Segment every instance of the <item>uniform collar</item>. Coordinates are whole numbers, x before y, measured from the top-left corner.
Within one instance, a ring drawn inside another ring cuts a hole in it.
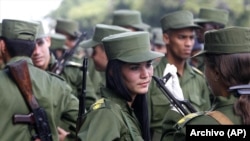
[[[130,109],[132,111],[133,109],[129,107],[129,106],[127,102],[127,101],[122,98],[118,96],[118,93],[113,91],[113,90],[106,88],[102,87],[104,88],[101,88],[101,92],[103,97],[108,99],[120,105],[123,110]]]

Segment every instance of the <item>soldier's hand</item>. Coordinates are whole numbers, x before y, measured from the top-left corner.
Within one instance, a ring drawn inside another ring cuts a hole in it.
[[[68,132],[63,129],[59,127],[57,127],[58,132],[59,136],[59,141],[64,141],[66,137],[69,133],[70,132]]]

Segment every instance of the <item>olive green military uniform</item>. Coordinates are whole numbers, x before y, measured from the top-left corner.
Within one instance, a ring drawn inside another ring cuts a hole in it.
[[[40,106],[44,108],[47,114],[50,126],[52,132],[53,140],[58,140],[57,127],[61,119],[66,121],[71,124],[72,127],[75,127],[76,119],[78,112],[78,99],[73,96],[70,88],[65,86],[67,85],[65,81],[55,75],[46,72],[33,66],[31,59],[26,57],[16,57],[9,61],[7,65],[13,62],[23,59],[27,61],[31,79],[32,83],[33,92]],[[24,140],[31,140],[31,136],[30,131],[28,124],[13,124],[12,119],[14,114],[23,114],[25,115],[31,113],[20,91],[16,85],[6,72],[7,72],[5,68],[3,71],[0,71],[1,83],[0,87],[1,95],[0,104],[1,118],[0,125],[1,127],[0,132],[1,140],[5,141]]]
[[[141,129],[141,127],[145,127],[144,125],[140,125],[140,123],[135,115],[133,109],[128,105],[128,101],[124,98],[122,98],[122,94],[118,93],[113,90],[106,88],[101,88],[101,95],[104,97],[93,105],[92,105],[90,109],[85,116],[79,137],[83,140],[94,141],[98,140],[107,141],[113,140],[128,141],[143,141],[142,130],[149,130],[147,129]],[[149,36],[148,32],[125,32],[111,35],[104,38],[102,40],[107,57],[109,61],[116,59],[125,62],[131,63],[146,62],[162,56],[164,55],[161,53],[151,51],[150,47]]]
[[[89,76],[91,79],[94,89],[96,92],[96,96],[99,98],[101,98],[100,89],[101,87],[105,86],[106,83],[105,74],[104,72],[100,72],[95,69],[94,62],[92,58],[89,58],[88,61],[88,66]]]
[[[186,129],[185,125],[214,125],[231,124],[242,125],[243,121],[242,116],[236,115],[235,110],[235,104],[238,99],[242,95],[249,95],[249,91],[245,92],[243,87],[241,86],[238,89],[236,85],[249,85],[248,81],[239,79],[233,81],[233,86],[231,86],[229,81],[230,88],[231,87],[237,88],[235,89],[223,94],[219,93],[215,90],[214,92],[215,97],[215,101],[213,104],[213,110],[206,112],[202,112],[190,114],[182,118],[175,116],[174,118],[173,113],[168,113],[163,123],[163,132],[162,141],[181,140],[185,140],[186,133],[185,129]],[[234,55],[234,54],[238,55],[247,53],[250,54],[249,46],[250,42],[249,38],[243,38],[249,36],[250,36],[250,28],[240,27],[231,27],[223,29],[208,31],[205,34],[205,43],[204,50],[195,55],[200,56],[206,54],[213,54],[216,60],[216,56],[221,57],[226,54],[229,55]],[[212,113],[218,114],[214,112],[222,113],[222,117],[220,114],[219,118],[210,114]],[[174,126],[172,126],[171,122],[178,120],[177,124]],[[226,90],[230,90],[229,85],[227,88],[221,88]],[[225,77],[231,77],[227,75],[229,74],[225,74]],[[239,81],[244,81],[243,84]],[[239,61],[237,57],[235,59]],[[235,71],[234,69],[230,71]],[[230,63],[227,65],[231,65]],[[246,59],[243,60],[246,61]]]
[[[214,118],[212,116],[206,115],[206,113],[205,112],[188,115],[181,119],[179,115],[176,113],[172,113],[174,112],[173,110],[171,114],[167,113],[166,119],[164,119],[163,128],[163,136],[161,141],[164,141],[185,140],[186,132],[185,124],[186,125],[220,125],[220,121],[218,121]],[[224,97],[217,97],[216,101],[215,102],[215,106],[212,111],[218,111],[222,113],[228,118],[235,124],[243,124],[242,118],[239,116],[235,115],[234,108],[234,102],[238,99],[232,95],[226,98]],[[178,125],[177,123],[173,128],[173,123],[175,122],[178,121]]]
[[[82,88],[82,84],[83,74],[80,68],[82,67],[82,64],[76,62],[70,61],[68,61],[65,66],[63,72],[59,75],[64,78],[68,84],[72,87],[72,90],[76,97],[78,97],[81,93]],[[93,89],[93,85],[91,81],[90,80],[89,76],[87,73],[86,84],[86,94],[85,105],[87,109],[89,108],[91,104],[95,103],[96,99],[97,99],[95,90]],[[56,63],[56,61],[55,57],[51,54],[49,66],[47,70],[50,70],[52,66]]]
[[[199,12],[198,17],[193,21],[197,24],[203,24],[208,23],[219,24],[225,26],[227,25],[229,18],[229,12],[227,10],[223,9],[206,8],[201,8]],[[204,62],[203,57],[199,56],[197,56],[197,60],[198,60],[197,68],[202,71],[204,71]],[[204,43],[205,42],[201,43],[199,43],[203,45]],[[203,50],[203,47],[202,48],[199,50]],[[214,29],[210,29],[208,30],[212,30]]]
[[[199,111],[203,110],[207,110],[211,107],[210,96],[210,92],[207,85],[204,77],[202,73],[196,69],[191,67],[188,63],[186,58],[186,62],[184,66],[183,75],[179,79],[180,85],[183,92],[183,95],[185,99],[189,100],[192,105]],[[162,121],[165,115],[170,108],[170,103],[166,96],[163,94],[154,81],[151,84],[149,93],[148,97],[150,110],[151,128],[156,137],[160,137],[162,125]],[[178,29],[188,29],[190,28],[194,30],[200,27],[194,23],[193,19],[193,15],[190,11],[182,10],[171,13],[167,14],[161,19],[161,27],[164,32],[173,30]],[[154,69],[154,75],[162,79],[167,62],[168,64],[167,56],[164,57],[166,58],[162,58],[158,65]],[[172,46],[167,44],[167,47],[171,48]]]
[[[120,98],[116,93],[111,90],[103,88],[101,92],[104,98],[99,100],[94,104],[91,107],[84,119],[84,123],[81,128],[81,133],[79,133],[79,137],[80,137],[82,141],[110,141],[114,140],[125,141],[143,141],[143,139],[141,135],[141,132],[140,125],[133,111],[134,110],[130,108],[125,100]]]
[[[192,67],[187,63],[186,64],[184,72],[183,77],[179,77],[180,85],[183,91],[184,98],[189,100],[194,107],[199,111],[203,110],[207,110],[211,107],[210,98],[209,99],[210,92],[207,86],[204,76],[198,71]],[[166,113],[170,108],[169,101],[167,98],[161,91],[156,84],[155,81],[152,81],[150,86],[150,90],[148,94],[149,106],[151,107],[150,111],[151,123],[151,128],[155,129],[156,132],[161,132],[162,122],[163,118]],[[167,62],[166,58],[162,58],[160,62],[154,69],[154,76],[156,76],[160,78],[163,77],[163,72],[166,66]]]

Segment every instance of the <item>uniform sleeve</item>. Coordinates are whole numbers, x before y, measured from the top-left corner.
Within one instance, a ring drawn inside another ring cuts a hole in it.
[[[119,120],[110,109],[104,108],[100,109],[99,109],[92,111],[86,115],[84,122],[81,128],[79,134],[78,132],[78,137],[79,137],[81,141],[108,141],[119,140],[121,132],[120,134],[120,132],[122,128],[124,128]]]
[[[174,126],[183,116],[176,112],[171,110],[169,110],[166,114],[163,121],[163,126],[161,141],[172,141],[176,140],[177,137],[178,139],[178,141],[180,141],[184,139],[185,141],[185,134],[183,132],[176,130],[176,128]],[[178,135],[176,138],[177,133]]]
[[[72,92],[70,87],[65,83],[67,85],[64,88],[64,93],[61,97],[61,103],[60,108],[61,112],[60,123],[58,126],[59,126],[67,131],[68,131],[73,135],[75,135],[76,121],[78,115],[79,107],[79,103],[78,98],[74,96],[71,92]]]

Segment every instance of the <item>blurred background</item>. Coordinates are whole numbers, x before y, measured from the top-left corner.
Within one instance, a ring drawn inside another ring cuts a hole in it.
[[[54,19],[58,18],[62,18],[74,20],[78,22],[82,31],[86,31],[90,37],[94,26],[99,23],[111,24],[112,16],[112,12],[117,9],[131,9],[140,11],[142,15],[144,22],[154,27],[160,26],[160,21],[161,17],[167,13],[178,10],[184,9],[193,12],[195,18],[196,17],[200,9],[205,7],[210,8],[214,8],[225,9],[229,11],[230,15],[230,20],[228,26],[250,26],[250,0],[0,0],[0,19],[9,18],[24,19],[41,20],[47,25],[47,32],[53,32]]]

